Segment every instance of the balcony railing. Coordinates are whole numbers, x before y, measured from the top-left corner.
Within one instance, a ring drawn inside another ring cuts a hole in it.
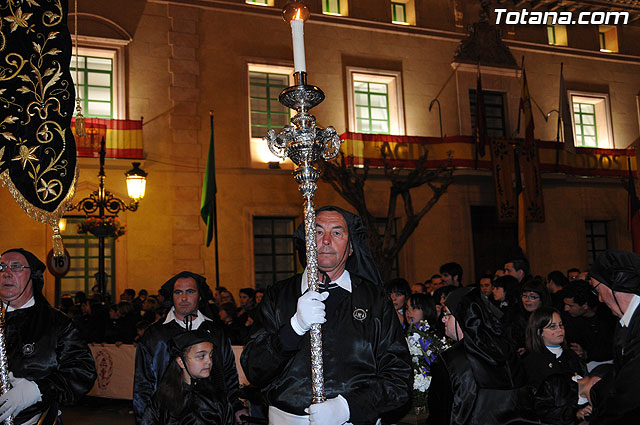
[[[345,142],[342,147],[347,163],[362,167],[366,160],[370,167],[384,167],[385,161],[390,167],[409,168],[415,167],[417,161],[425,151],[430,152],[424,165],[428,168],[434,168],[445,163],[448,157],[447,153],[451,152],[453,165],[457,169],[476,169],[488,171],[492,169],[491,147],[486,145],[486,155],[476,160],[475,153],[476,148],[474,138],[470,136],[428,137],[383,135],[347,132],[340,135]],[[637,172],[636,149],[615,149],[575,148],[575,154],[565,151],[562,144],[548,141],[537,141],[540,173],[562,173],[579,176],[628,177],[628,157],[634,176]]]

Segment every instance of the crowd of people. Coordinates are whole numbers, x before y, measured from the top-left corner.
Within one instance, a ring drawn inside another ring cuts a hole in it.
[[[598,425],[635,423],[640,411],[635,399],[640,389],[640,258],[630,251],[606,250],[586,273],[573,269],[534,276],[525,257],[509,258],[499,270],[482,276],[477,282],[465,282],[462,266],[453,262],[445,264],[428,281],[411,284],[400,277],[384,284],[373,259],[361,218],[332,205],[316,211],[317,276],[304,272],[270,286],[263,293],[246,287],[238,292],[239,306],[225,287],[212,291],[203,276],[183,270],[165,282],[154,296],[145,291],[125,290],[116,305],[96,294],[62,298],[61,311],[52,308],[42,295],[44,264],[30,252],[15,248],[0,255],[0,295],[5,311],[5,335],[8,351],[9,390],[0,395],[0,421],[13,416],[15,424],[31,424],[52,416],[50,423],[60,423],[58,406],[75,402],[92,387],[97,374],[86,342],[136,343],[133,407],[137,423],[146,425],[201,424],[233,424],[250,414],[242,398],[266,407],[251,413],[265,416],[271,424],[324,425],[394,423],[416,402],[414,390],[428,390],[428,424],[478,425],[527,424]],[[254,394],[240,388],[232,344],[244,345],[240,362]],[[322,324],[323,378],[316,377],[318,342],[314,324]],[[294,245],[305,260],[305,232],[302,226],[294,233]]]
[[[608,376],[608,387],[601,387],[600,397],[620,398],[613,390],[616,373],[615,361],[635,360],[635,345],[627,335],[630,352],[619,351],[620,337],[613,341],[619,319],[623,319],[622,331],[616,334],[624,336],[640,298],[633,294],[640,291],[640,257],[629,252],[611,250],[603,255],[589,273],[571,267],[566,273],[556,270],[543,276],[532,274],[527,258],[519,256],[507,260],[502,268],[480,277],[477,282],[464,285],[462,267],[456,263],[446,263],[428,281],[411,284],[403,278],[393,279],[384,286],[400,322],[409,335],[417,324],[426,322],[437,336],[460,342],[449,349],[439,353],[439,360],[433,364],[429,394],[429,424],[531,423],[564,424],[628,423],[635,406],[608,402],[595,411],[591,402],[592,384]],[[621,285],[622,295],[606,297],[600,294],[613,285]],[[620,270],[610,271],[616,265]]]
[[[128,288],[120,295],[118,302],[111,302],[109,296],[103,297],[95,286],[95,292],[88,296],[83,292],[78,292],[73,295],[63,295],[57,308],[71,318],[88,343],[131,344],[137,343],[148,327],[155,322],[165,318],[171,307],[166,295],[161,293],[151,294],[144,288],[137,292],[133,289]],[[262,289],[244,288],[240,289],[237,303],[233,294],[224,287],[219,287],[215,292],[207,312],[208,316],[213,317],[222,324],[226,335],[233,345],[243,345],[247,342],[257,309],[264,293]]]

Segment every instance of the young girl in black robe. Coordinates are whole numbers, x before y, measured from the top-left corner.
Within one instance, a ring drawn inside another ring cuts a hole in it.
[[[221,363],[216,361],[214,348],[211,337],[205,330],[192,330],[177,335],[170,341],[171,361],[153,397],[150,405],[145,412],[142,423],[144,425],[233,425],[233,409],[224,391],[224,380],[219,369]]]

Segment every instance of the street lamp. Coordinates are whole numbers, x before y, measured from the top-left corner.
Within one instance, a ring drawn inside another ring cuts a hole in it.
[[[137,211],[139,200],[143,198],[145,193],[146,181],[147,173],[139,167],[140,162],[133,162],[133,168],[125,173],[127,185],[128,194],[132,201],[128,204],[115,196],[104,187],[104,183],[106,176],[104,168],[106,155],[105,138],[102,137],[99,154],[100,160],[100,167],[98,176],[99,180],[99,188],[87,197],[82,199],[77,204],[69,206],[69,211],[76,210],[84,212],[88,216],[96,216],[102,219],[105,215],[105,211],[110,214],[117,217],[119,212],[128,210],[133,211]],[[91,232],[99,239],[99,268],[97,276],[97,281],[103,300],[106,293],[105,252],[105,243],[104,239],[108,235],[103,231],[96,230]]]

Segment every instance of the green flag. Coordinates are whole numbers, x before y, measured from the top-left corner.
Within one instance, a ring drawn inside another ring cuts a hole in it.
[[[210,131],[211,129],[210,143],[207,164],[204,176],[201,201],[201,216],[207,227],[206,246],[209,246],[213,238],[214,228],[216,225],[216,196],[217,190],[215,176],[215,161],[214,138],[213,112],[210,115]]]

